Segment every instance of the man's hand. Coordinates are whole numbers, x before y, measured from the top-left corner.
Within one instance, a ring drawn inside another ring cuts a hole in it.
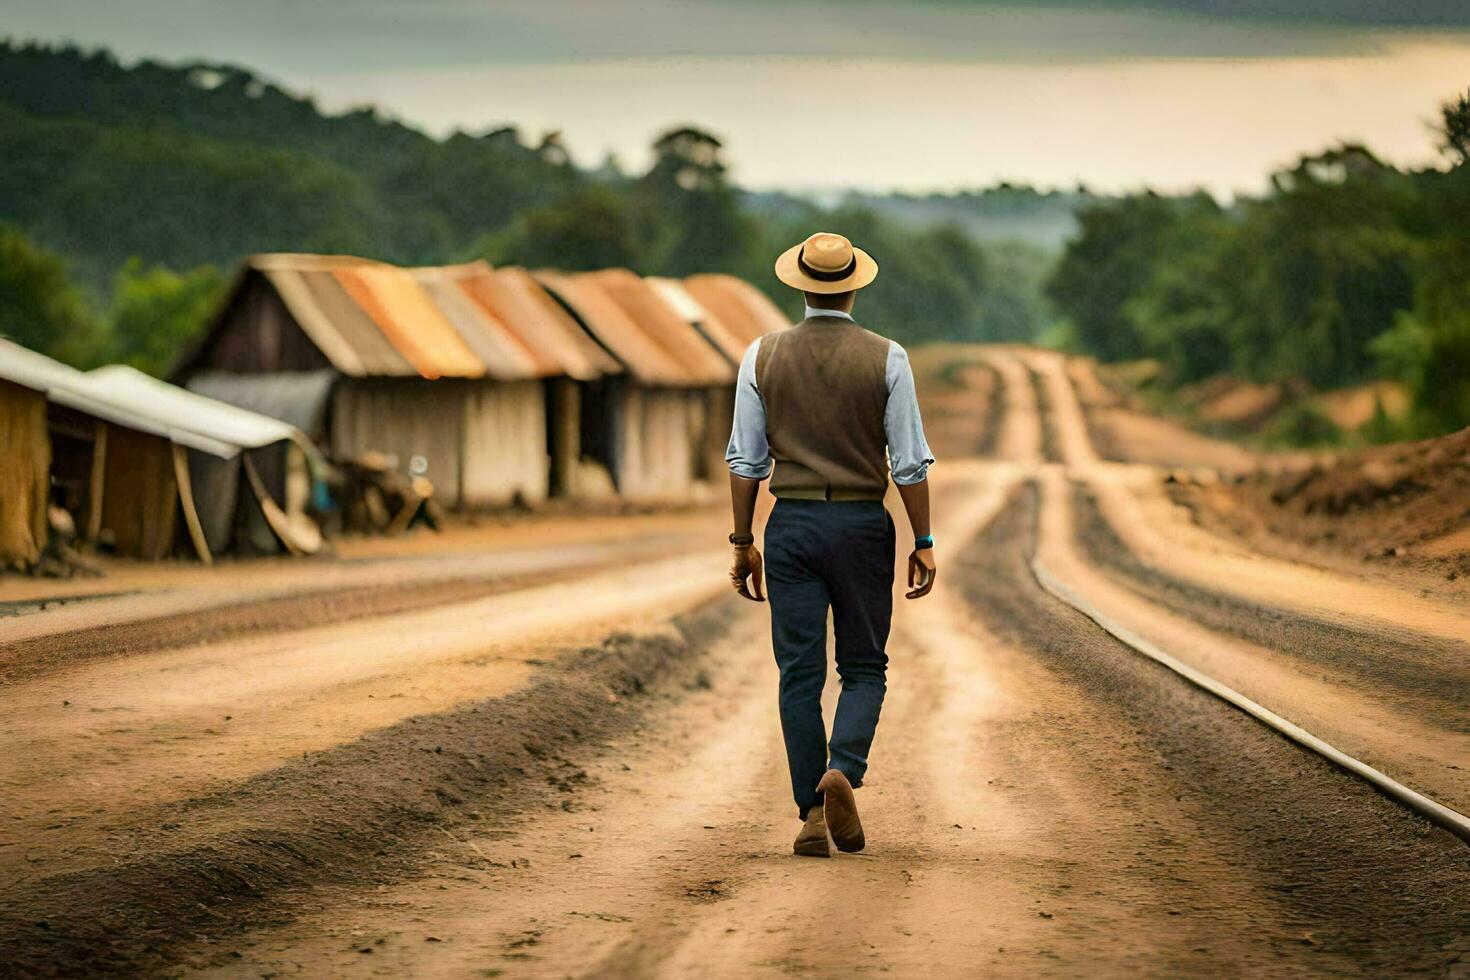
[[[730,575],[730,579],[734,588],[742,597],[764,603],[763,584],[763,559],[758,549],[753,545],[735,546]],[[747,586],[747,578],[751,580]]]
[[[908,560],[908,584],[911,590],[906,593],[906,599],[916,599],[927,595],[932,589],[937,572],[933,548],[912,551]]]
[[[929,491],[927,478],[912,484],[899,484],[897,488],[904,505],[915,539],[915,543],[933,543],[930,534]],[[908,584],[910,589],[905,596],[911,600],[923,597],[931,591],[936,575],[936,566],[933,547],[917,548],[908,557]]]

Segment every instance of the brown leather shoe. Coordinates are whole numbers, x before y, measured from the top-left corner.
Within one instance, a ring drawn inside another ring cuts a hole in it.
[[[853,788],[844,774],[840,770],[830,769],[823,777],[817,788],[824,794],[824,805],[827,827],[839,850],[846,852],[859,852],[865,847],[865,838],[857,810]]]
[[[827,858],[831,856],[827,828],[823,808],[814,806],[810,810],[801,830],[794,841],[793,850],[796,855]]]

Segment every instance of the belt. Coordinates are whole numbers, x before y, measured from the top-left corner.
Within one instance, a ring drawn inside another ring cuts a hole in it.
[[[884,501],[886,491],[868,490],[850,490],[826,488],[788,488],[772,494],[779,499],[811,500],[844,502],[851,501]]]

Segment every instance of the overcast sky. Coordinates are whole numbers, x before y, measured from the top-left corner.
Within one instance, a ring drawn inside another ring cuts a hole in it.
[[[243,63],[335,109],[370,101],[435,133],[515,123],[531,134],[559,128],[582,163],[596,163],[609,150],[636,168],[654,132],[672,123],[699,122],[726,137],[737,180],[755,187],[952,189],[1007,179],[1057,186],[1180,188],[1200,184],[1225,193],[1259,188],[1270,169],[1336,140],[1361,139],[1397,162],[1420,163],[1434,158],[1429,123],[1439,103],[1470,86],[1470,0],[1078,0],[1066,6],[1040,0],[933,0],[903,4],[826,0],[292,0],[0,0],[0,30],[18,38],[66,39],[111,47],[125,58],[206,59]]]

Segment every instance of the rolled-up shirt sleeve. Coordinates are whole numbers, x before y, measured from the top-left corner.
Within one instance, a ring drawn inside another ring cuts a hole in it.
[[[898,343],[891,343],[886,366],[888,397],[884,421],[892,478],[897,485],[909,485],[917,483],[926,478],[928,468],[935,460],[925,438],[912,371],[906,351]]]
[[[773,467],[767,435],[765,406],[755,380],[755,365],[760,341],[756,341],[749,346],[741,362],[737,379],[732,431],[725,458],[731,473],[750,480],[762,480],[770,476]]]

